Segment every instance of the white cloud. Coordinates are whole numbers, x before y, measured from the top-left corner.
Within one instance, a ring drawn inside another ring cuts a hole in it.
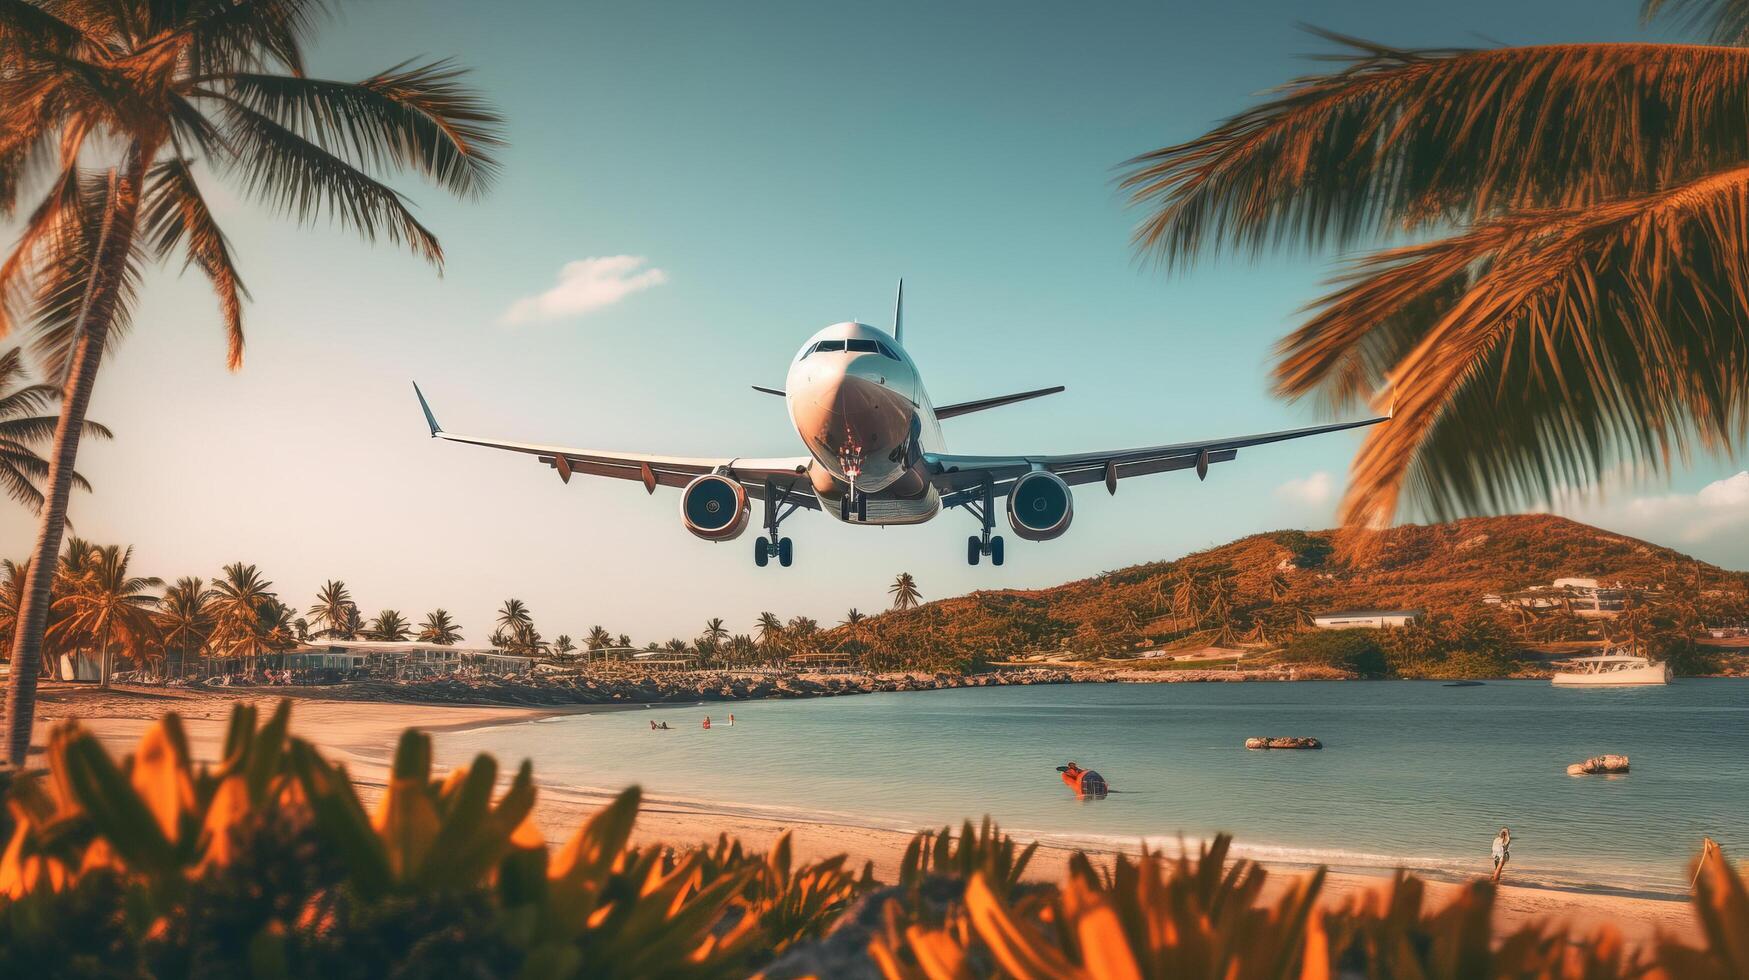
[[[1609,527],[1652,541],[1669,544],[1712,544],[1738,537],[1730,532],[1749,529],[1749,469],[1709,483],[1693,493],[1650,494],[1621,498],[1614,502],[1573,494],[1557,497],[1555,512],[1580,520]]]
[[[583,316],[619,302],[630,295],[665,283],[668,277],[664,269],[643,267],[647,261],[643,256],[615,255],[584,258],[566,263],[560,270],[557,283],[545,292],[516,300],[500,318],[500,322],[511,325]]]
[[[1689,543],[1703,541],[1716,534],[1739,527],[1749,527],[1749,469],[1707,484],[1694,494],[1669,494],[1636,498],[1625,504],[1628,516],[1655,526],[1671,527],[1679,540]]]
[[[1335,492],[1335,484],[1331,473],[1319,471],[1308,476],[1289,480],[1277,487],[1275,493],[1277,497],[1292,502],[1313,507],[1326,505],[1333,499]]]

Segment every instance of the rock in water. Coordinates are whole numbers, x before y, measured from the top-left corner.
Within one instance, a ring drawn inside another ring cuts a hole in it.
[[[1569,765],[1566,770],[1569,775],[1612,774],[1629,773],[1629,759],[1626,755],[1607,754],[1587,759],[1581,763]]]
[[[1253,737],[1246,740],[1245,745],[1246,749],[1302,749],[1317,750],[1322,748],[1322,744],[1318,739],[1311,737],[1273,737],[1263,738]]]

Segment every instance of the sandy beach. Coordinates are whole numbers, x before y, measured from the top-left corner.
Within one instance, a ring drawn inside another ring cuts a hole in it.
[[[467,761],[445,753],[444,733],[534,720],[557,713],[552,709],[375,703],[328,700],[307,689],[287,689],[294,700],[294,730],[332,755],[345,758],[367,797],[383,784],[384,762],[403,728],[416,727],[434,734],[439,762],[450,766]],[[39,735],[61,719],[77,718],[115,751],[129,751],[145,728],[165,711],[175,710],[184,718],[194,752],[203,759],[215,756],[230,709],[239,700],[255,700],[269,707],[280,692],[121,688],[105,693],[86,686],[46,685],[39,703]],[[872,861],[879,876],[893,878],[909,836],[902,832],[821,822],[784,821],[663,804],[660,800],[646,803],[636,831],[639,840],[680,844],[710,841],[727,832],[754,849],[768,848],[784,831],[791,831],[798,858],[809,860],[844,853],[855,862]],[[1661,934],[1693,939],[1699,932],[1686,902],[1510,885],[1501,889],[1496,925],[1505,928],[1529,921],[1560,921],[1584,930],[1611,923],[1631,942],[1646,943]],[[550,841],[561,841],[602,802],[598,798],[544,785],[536,816]],[[1333,871],[1324,890],[1327,902],[1343,903],[1385,882],[1380,876]],[[1049,880],[1063,874],[1070,850],[1042,846],[1030,867],[1032,876]],[[1305,868],[1272,866],[1271,890],[1282,888]],[[1443,902],[1459,887],[1455,882],[1430,882],[1433,901]]]

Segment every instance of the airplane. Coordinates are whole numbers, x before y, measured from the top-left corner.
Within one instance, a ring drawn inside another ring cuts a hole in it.
[[[753,385],[754,390],[783,398],[807,455],[773,458],[672,456],[540,445],[456,435],[442,429],[416,382],[414,387],[432,438],[526,454],[556,470],[562,482],[581,475],[640,481],[652,495],[658,486],[680,488],[680,514],[685,530],[706,541],[721,542],[738,538],[750,525],[754,503],[760,504],[762,533],[754,543],[754,564],[764,568],[774,556],[783,568],[793,564],[793,544],[779,529],[798,510],[822,511],[845,523],[874,526],[920,524],[952,508],[965,508],[982,526],[967,541],[967,563],[1004,564],[1004,538],[996,533],[997,500],[1005,501],[1006,520],[1017,537],[1032,541],[1051,540],[1067,531],[1074,515],[1072,487],[1101,482],[1111,495],[1130,477],[1189,469],[1205,480],[1210,466],[1235,459],[1240,449],[1378,424],[1391,416],[1236,437],[1072,454],[964,455],[947,453],[940,421],[1058,393],[1060,385],[936,407],[925,391],[917,365],[903,347],[903,284],[900,280],[891,334],[857,320],[833,324],[812,335],[791,360],[784,389]]]

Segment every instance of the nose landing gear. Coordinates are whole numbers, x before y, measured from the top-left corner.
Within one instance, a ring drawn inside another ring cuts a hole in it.
[[[1004,562],[1004,540],[1002,536],[993,534],[994,520],[993,493],[990,486],[985,484],[983,498],[980,502],[966,504],[980,518],[982,533],[968,537],[967,550],[968,565],[975,566],[979,563],[980,556],[988,556],[992,565],[1001,566]]]
[[[793,560],[793,548],[791,539],[779,535],[780,524],[801,505],[791,501],[794,484],[778,489],[772,480],[767,480],[764,487],[764,535],[754,541],[754,560],[757,567],[766,567],[772,557],[776,557],[780,566],[790,567]]]

